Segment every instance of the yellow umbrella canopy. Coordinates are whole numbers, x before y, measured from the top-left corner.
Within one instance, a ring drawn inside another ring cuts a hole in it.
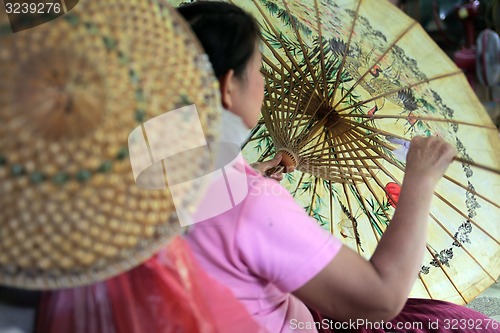
[[[294,164],[297,171],[287,174],[282,183],[317,222],[366,258],[370,257],[394,213],[405,168],[405,158],[411,138],[417,135],[439,135],[457,147],[459,155],[436,187],[430,217],[427,250],[418,278],[410,296],[448,300],[457,303],[468,303],[500,276],[500,153],[500,141],[495,127],[472,90],[463,74],[429,37],[419,24],[385,0],[276,0],[231,1],[254,15],[261,25],[263,36],[263,73],[265,77],[266,93],[262,111],[263,118],[244,147],[243,153],[249,161],[264,160],[279,151],[285,153],[286,165]]]

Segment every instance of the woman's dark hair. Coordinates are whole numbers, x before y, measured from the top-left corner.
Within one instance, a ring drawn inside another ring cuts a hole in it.
[[[224,75],[231,69],[235,71],[235,76],[241,78],[247,65],[255,50],[257,42],[261,35],[259,27],[254,18],[239,7],[233,5],[228,3],[216,1],[202,1],[193,3],[182,5],[176,10],[188,21],[192,29],[200,41],[212,64],[216,77],[220,79]]]

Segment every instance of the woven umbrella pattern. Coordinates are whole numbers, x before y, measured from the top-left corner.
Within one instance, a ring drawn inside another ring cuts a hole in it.
[[[1,22],[0,53],[0,283],[23,288],[57,288],[83,285],[115,275],[141,263],[179,232],[180,228],[169,190],[144,190],[135,185],[128,154],[127,139],[131,131],[157,116],[190,104],[196,104],[207,142],[213,142],[217,137],[220,106],[217,84],[208,60],[188,27],[171,7],[160,1],[149,0],[139,1],[82,1],[72,11],[57,19],[37,27],[14,34],[8,32],[6,21]],[[210,166],[210,160],[200,158],[189,165],[173,166],[176,175],[182,167],[186,178]],[[203,188],[185,188],[184,200],[195,202],[203,192]],[[190,141],[189,136],[176,136],[163,132],[165,142],[171,145]]]

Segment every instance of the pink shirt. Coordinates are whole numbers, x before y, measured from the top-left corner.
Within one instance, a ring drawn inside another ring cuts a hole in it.
[[[186,238],[201,266],[214,278],[231,289],[235,295],[255,318],[271,333],[308,332],[316,332],[316,330],[297,330],[301,323],[312,323],[313,319],[307,307],[291,293],[305,284],[326,266],[339,251],[342,243],[317,224],[279,183],[274,180],[262,177],[247,165],[238,165],[228,172],[246,172],[249,193],[241,203],[223,214],[195,224],[188,231]]]

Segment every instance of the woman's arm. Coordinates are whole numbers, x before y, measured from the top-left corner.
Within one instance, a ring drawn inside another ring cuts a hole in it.
[[[366,260],[350,249],[343,247],[334,259],[317,275],[293,294],[322,313],[338,320],[356,319],[361,318],[373,321],[388,320],[396,316],[404,305],[417,276],[425,249],[427,228],[430,206],[435,186],[446,170],[456,153],[453,147],[437,137],[417,137],[412,140],[408,154],[404,180],[396,211],[390,225],[382,237],[378,246],[370,260]]]

